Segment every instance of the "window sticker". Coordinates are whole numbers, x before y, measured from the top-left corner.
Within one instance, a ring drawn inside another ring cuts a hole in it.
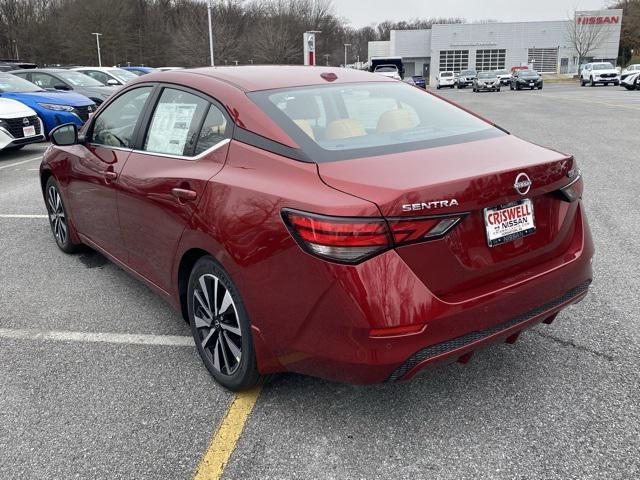
[[[146,146],[146,150],[154,152],[178,155],[183,155],[188,137],[190,126],[198,104],[188,104],[160,103],[157,107],[155,111]]]

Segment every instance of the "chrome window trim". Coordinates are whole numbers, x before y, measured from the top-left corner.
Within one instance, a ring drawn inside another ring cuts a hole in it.
[[[176,159],[193,161],[194,160],[198,160],[203,157],[227,144],[231,142],[231,138],[225,138],[225,139],[215,144],[199,154],[195,156],[191,156],[177,155],[162,153],[158,153],[150,151],[134,149],[131,153],[137,153],[152,156],[158,156]]]
[[[93,147],[98,147],[115,150],[129,152],[134,151],[130,148],[117,147],[108,145],[100,144],[92,142],[87,142],[86,145],[95,146]]]

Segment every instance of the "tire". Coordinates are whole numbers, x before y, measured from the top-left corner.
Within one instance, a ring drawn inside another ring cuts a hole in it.
[[[585,87],[586,83],[585,81],[584,83],[584,81],[581,77],[580,81],[580,85],[581,87]]]
[[[618,81],[616,81],[614,82],[613,83],[614,86],[619,86],[620,84],[620,82]]]
[[[540,85],[538,88],[539,90],[543,89],[543,85]]]
[[[512,90],[513,92],[514,88],[513,84],[511,84],[509,85],[510,89],[511,90]]]
[[[497,87],[496,92],[500,92],[500,88],[498,88]]]
[[[45,202],[48,214],[50,226],[57,245],[62,251],[68,254],[75,253],[82,249],[82,244],[73,243],[72,237],[75,236],[75,231],[71,223],[69,222],[70,218],[67,213],[62,196],[60,192],[59,186],[53,176],[48,179],[45,189]]]
[[[193,337],[202,360],[209,372],[218,383],[229,390],[238,391],[248,389],[265,379],[258,372],[249,318],[239,293],[229,276],[211,256],[204,256],[197,261],[192,270],[189,279],[187,296],[189,320]]]
[[[521,86],[517,84],[516,86],[516,90],[521,90]]]
[[[595,87],[596,85],[592,76],[590,79],[590,87]]]

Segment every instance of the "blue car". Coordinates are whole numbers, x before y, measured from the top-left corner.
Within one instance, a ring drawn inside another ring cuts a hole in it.
[[[97,108],[93,101],[82,95],[70,92],[44,90],[36,85],[17,76],[0,72],[0,97],[16,100],[26,105],[35,111],[42,121],[44,126],[44,131],[47,136],[52,129],[59,125],[67,123],[74,123],[80,127]]]
[[[157,69],[149,67],[141,66],[129,66],[125,67],[118,67],[124,70],[126,70],[139,76],[146,75],[144,74],[152,73],[157,71]]]

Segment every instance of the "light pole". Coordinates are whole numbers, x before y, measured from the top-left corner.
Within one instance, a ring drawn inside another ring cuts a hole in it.
[[[344,67],[347,68],[347,47],[349,47],[353,44],[347,43],[344,44],[345,49],[344,58]]]
[[[208,25],[209,31],[209,39],[210,59],[211,67],[215,66],[214,59],[213,37],[212,14],[212,0],[207,0]]]
[[[16,60],[19,60],[19,56],[17,40],[14,39],[13,42],[15,49]]]
[[[102,67],[101,58],[100,46],[99,37],[103,35],[101,33],[93,32],[95,33],[91,33],[96,36],[97,47],[98,59],[99,67]]]

